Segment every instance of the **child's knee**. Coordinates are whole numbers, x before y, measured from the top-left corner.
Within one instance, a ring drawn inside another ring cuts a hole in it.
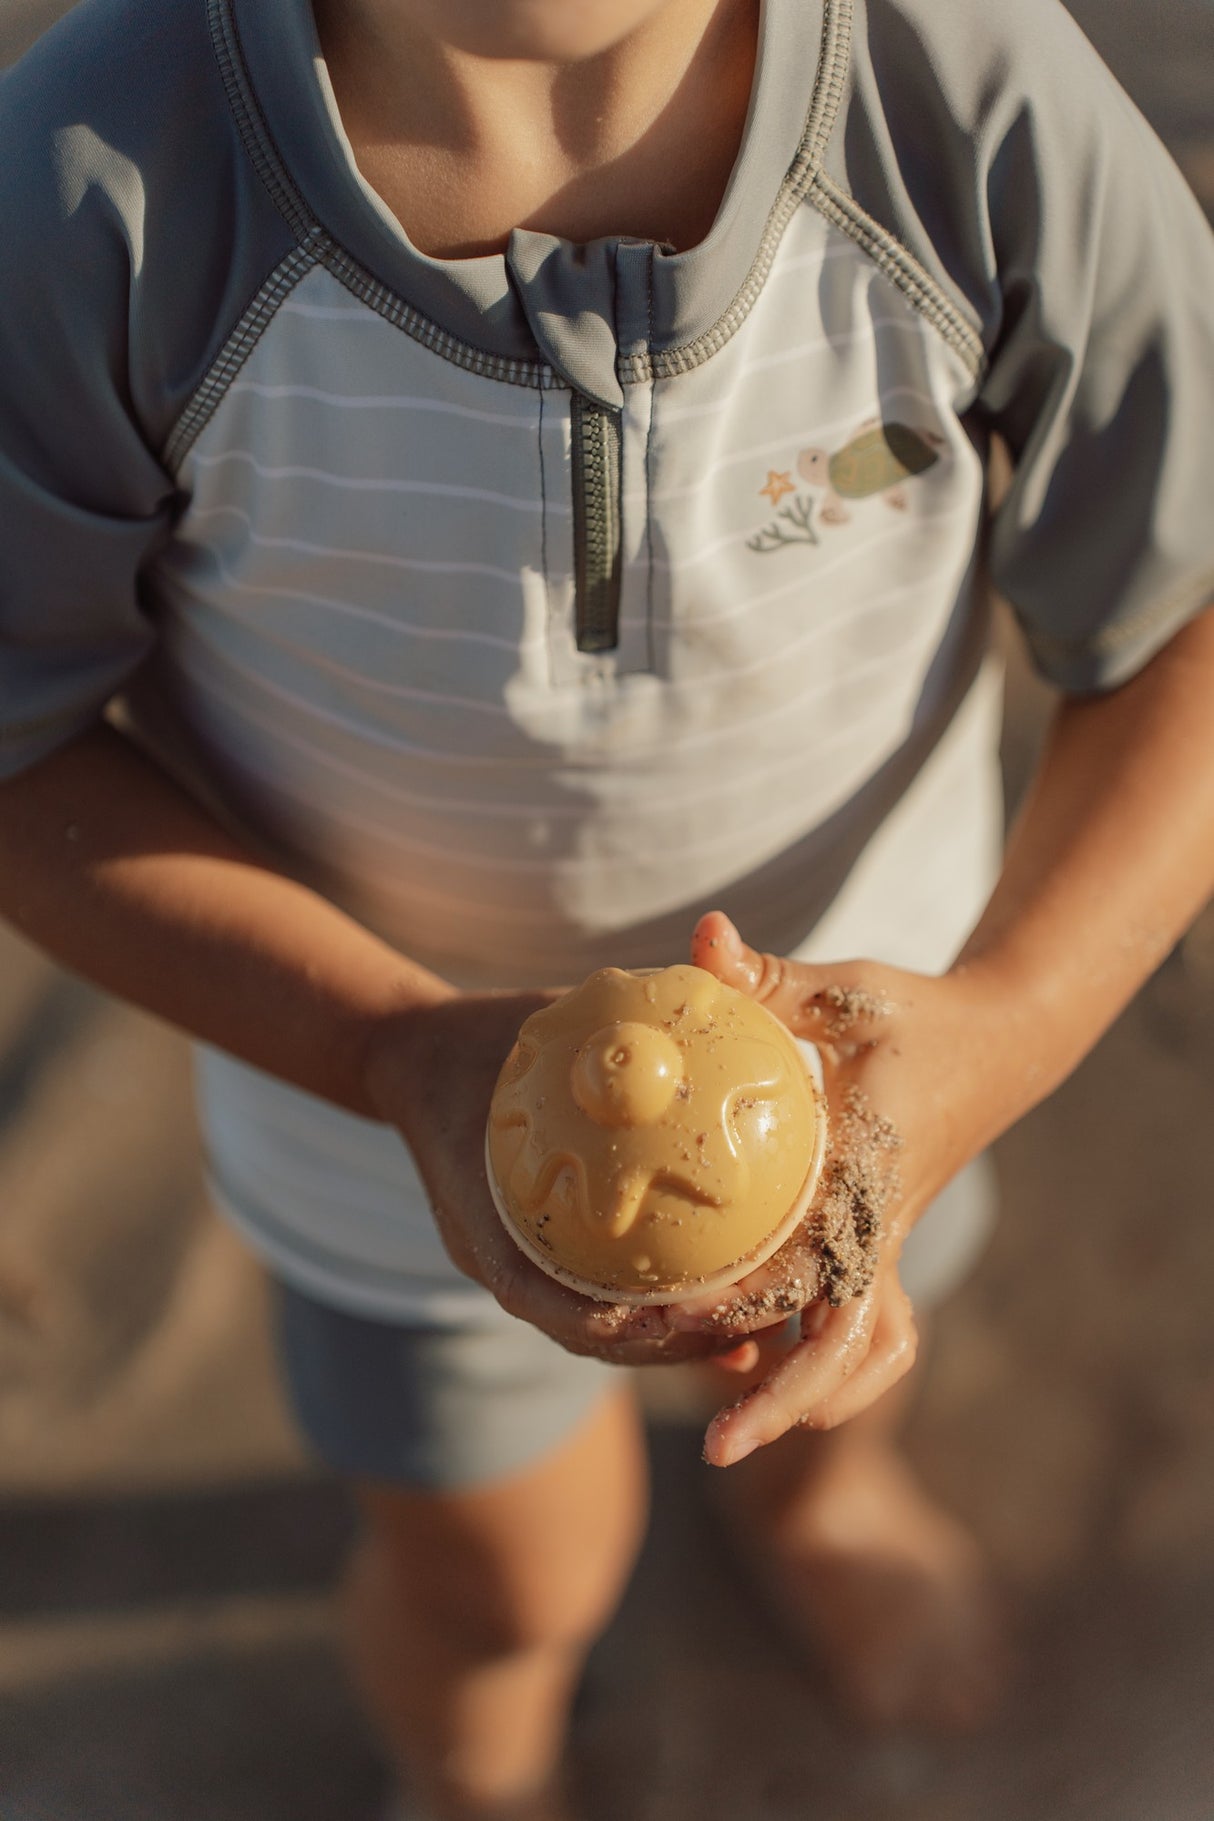
[[[537,1470],[532,1480],[456,1497],[377,1494],[364,1498],[365,1537],[351,1567],[351,1585],[361,1603],[393,1612],[396,1621],[464,1653],[488,1659],[548,1648],[587,1646],[608,1623],[632,1566],[644,1530],[647,1496],[643,1459],[635,1431],[635,1415],[610,1399],[569,1449]]]
[[[464,1657],[490,1660],[547,1649],[584,1647],[596,1637],[610,1618],[624,1579],[619,1551],[605,1547],[587,1549],[572,1573],[568,1568],[545,1569],[542,1549],[533,1549],[524,1538],[503,1540],[496,1548],[467,1550],[456,1546],[416,1556],[408,1539],[372,1525],[364,1535],[347,1569],[346,1596],[355,1624],[394,1629]]]

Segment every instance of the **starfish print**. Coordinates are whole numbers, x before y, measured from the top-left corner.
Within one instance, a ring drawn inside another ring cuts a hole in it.
[[[758,490],[760,494],[769,497],[773,505],[777,505],[784,496],[795,491],[790,472],[768,470],[766,484]]]

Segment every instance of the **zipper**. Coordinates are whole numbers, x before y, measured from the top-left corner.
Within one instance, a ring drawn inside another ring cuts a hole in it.
[[[621,579],[621,414],[577,392],[573,393],[571,419],[576,641],[579,652],[605,652],[618,646]]]

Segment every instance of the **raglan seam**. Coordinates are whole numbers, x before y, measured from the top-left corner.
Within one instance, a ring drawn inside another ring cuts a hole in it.
[[[890,279],[915,309],[959,355],[976,382],[981,382],[987,359],[981,334],[942,287],[899,240],[825,173],[821,165],[838,117],[850,61],[854,0],[826,0],[820,63],[801,147],[769,216],[760,245],[746,279],[727,310],[710,329],[688,344],[647,357],[633,356],[619,364],[623,381],[660,375],[666,377],[694,369],[722,348],[745,320],[763,288],[787,224],[801,203],[806,203],[847,236]]]
[[[814,180],[832,132],[845,89],[845,78],[850,56],[853,0],[825,0],[818,66],[800,146],[770,211],[748,275],[725,311],[711,327],[691,341],[671,349],[626,357],[617,364],[621,383],[672,377],[696,369],[724,347],[746,320],[766,284],[784,232]]]
[[[850,65],[853,0],[825,0],[819,62],[800,146],[772,207],[748,274],[727,308],[707,330],[682,345],[655,353],[652,347],[617,360],[618,377],[623,385],[673,377],[696,369],[720,351],[745,322],[765,286],[785,231],[801,203],[807,203],[857,244],[962,359],[976,381],[981,378],[986,359],[980,335],[949,296],[901,242],[823,171],[822,161],[836,123]],[[247,71],[230,0],[207,0],[212,39],[227,99],[253,167],[281,215],[308,253],[309,263],[323,266],[358,300],[432,353],[477,376],[535,389],[562,383],[544,361],[494,355],[457,337],[375,278],[316,220],[288,174],[286,163],[260,111]],[[222,385],[208,390],[212,412],[222,396]]]
[[[306,241],[282,259],[262,284],[179,417],[167,441],[162,458],[171,473],[178,473],[184,460],[291,291],[317,264],[315,246]]]
[[[323,266],[356,298],[428,350],[476,376],[532,388],[559,384],[551,368],[543,361],[493,355],[453,335],[383,285],[342,247],[317,218],[288,174],[287,165],[263,117],[247,72],[238,30],[228,0],[206,0],[212,43],[225,93],[242,142],[260,181],[298,241],[312,250],[313,263]]]
[[[986,368],[986,354],[981,335],[911,252],[852,196],[818,168],[807,190],[805,200],[835,227],[852,239],[924,318],[961,357],[974,379],[980,381]]]
[[[279,212],[300,242],[308,239],[318,227],[307,210],[302,197],[287,175],[285,161],[258,107],[246,71],[238,27],[225,0],[208,0],[207,9],[211,40],[227,100],[243,144],[256,173]]]

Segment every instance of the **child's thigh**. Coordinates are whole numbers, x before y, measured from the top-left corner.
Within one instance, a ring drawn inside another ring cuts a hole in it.
[[[388,1654],[400,1657],[399,1632],[460,1658],[503,1658],[538,1650],[582,1650],[609,1618],[633,1564],[646,1519],[647,1477],[643,1440],[628,1373],[570,1355],[532,1327],[510,1320],[472,1331],[404,1328],[339,1312],[280,1284],[277,1288],[278,1334],[288,1387],[304,1435],[324,1460],[351,1481],[364,1524],[346,1586],[349,1616],[364,1646],[379,1630],[398,1637]]]
[[[277,1345],[286,1388],[298,1424],[311,1448],[334,1470],[351,1479],[378,1481],[422,1493],[446,1494],[474,1489],[528,1470],[578,1430],[610,1388],[623,1381],[619,1369],[568,1353],[531,1325],[505,1317],[479,1328],[453,1329],[404,1326],[339,1310],[279,1281],[274,1284]]]

